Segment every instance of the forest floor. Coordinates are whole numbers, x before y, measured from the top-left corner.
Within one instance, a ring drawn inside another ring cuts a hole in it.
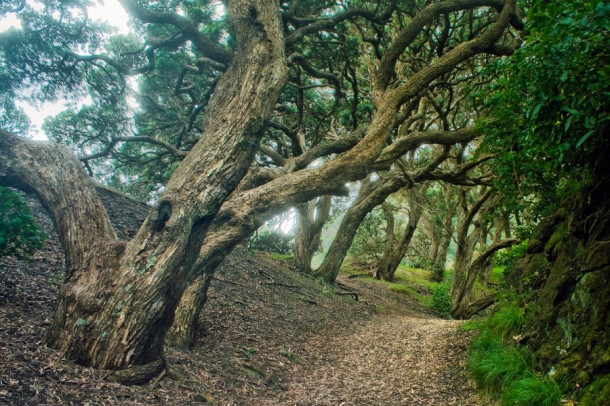
[[[30,198],[35,216],[50,238],[43,249],[27,260],[4,258],[0,261],[0,404],[17,405],[186,405],[207,403],[218,405],[481,405],[466,377],[464,369],[467,348],[473,334],[458,329],[461,322],[442,320],[407,295],[389,291],[384,285],[341,275],[336,286],[330,287],[290,269],[289,265],[264,254],[252,254],[240,246],[230,254],[215,274],[201,320],[201,330],[196,347],[190,353],[167,348],[168,371],[147,385],[127,387],[105,380],[104,373],[66,361],[61,354],[44,346],[45,333],[50,325],[63,271],[63,256],[51,221],[37,202]],[[132,234],[147,211],[146,206],[103,192],[102,198],[121,236]]]

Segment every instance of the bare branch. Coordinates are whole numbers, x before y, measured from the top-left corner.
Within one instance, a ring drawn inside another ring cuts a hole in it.
[[[377,89],[381,91],[385,90],[388,86],[394,74],[397,61],[400,56],[419,34],[424,27],[435,19],[440,15],[455,11],[475,8],[485,6],[491,6],[501,10],[503,6],[503,2],[499,0],[450,0],[437,3],[433,3],[429,5],[417,14],[406,28],[401,31],[391,44],[381,60],[375,83]]]
[[[148,136],[133,136],[129,137],[114,137],[107,143],[105,148],[102,151],[80,158],[81,161],[85,162],[107,156],[118,143],[123,142],[142,142],[160,146],[168,150],[173,155],[177,157],[184,158],[188,153],[187,151],[183,151],[176,148],[172,145],[164,141]]]
[[[358,143],[364,135],[364,130],[356,130],[344,137],[332,143],[319,145],[309,150],[302,155],[294,158],[289,158],[284,166],[284,172],[291,172],[302,169],[318,158],[326,156],[335,153],[341,153],[347,151]]]
[[[388,19],[394,11],[396,5],[396,1],[394,1],[384,13],[377,15],[376,14],[364,9],[360,9],[348,10],[337,14],[332,17],[321,19],[317,18],[307,19],[299,19],[293,16],[287,15],[288,19],[293,21],[302,23],[304,22],[309,24],[299,28],[285,38],[286,47],[293,45],[307,35],[310,35],[333,27],[340,22],[350,19],[361,17],[376,22],[382,22]]]
[[[427,144],[450,145],[458,143],[468,142],[477,137],[476,131],[471,126],[457,131],[429,131],[412,133],[407,136],[398,139],[389,146],[384,149],[378,158],[375,163],[376,166],[391,163],[407,152],[415,149],[422,145]]]
[[[145,23],[169,24],[180,30],[183,36],[191,41],[198,50],[207,57],[226,66],[232,60],[232,53],[211,40],[199,31],[197,27],[185,18],[177,14],[165,12],[158,12],[150,11],[142,7],[134,0],[120,0],[120,2],[128,13],[134,17]]]

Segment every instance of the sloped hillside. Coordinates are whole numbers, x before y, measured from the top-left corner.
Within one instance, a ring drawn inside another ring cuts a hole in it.
[[[407,296],[388,291],[383,285],[354,279],[341,278],[334,289],[293,271],[287,264],[276,261],[265,254],[252,254],[241,246],[228,256],[214,277],[202,317],[199,343],[191,353],[167,349],[169,369],[148,385],[128,387],[105,381],[103,372],[69,363],[58,353],[45,347],[44,334],[50,324],[63,273],[63,257],[52,222],[36,198],[27,197],[38,221],[49,236],[44,248],[27,261],[3,257],[0,264],[0,404],[56,405],[69,404],[110,405],[185,405],[205,402],[220,405],[336,404],[355,405],[434,405],[445,404],[476,405],[477,400],[462,371],[469,334],[458,330],[458,323],[438,319]],[[108,190],[98,190],[121,237],[128,237],[135,232],[147,211],[146,206]]]

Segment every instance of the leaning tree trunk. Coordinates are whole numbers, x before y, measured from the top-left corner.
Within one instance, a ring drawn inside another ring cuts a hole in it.
[[[322,231],[330,213],[331,201],[331,196],[327,195],[311,201],[297,205],[296,209],[297,213],[297,229],[295,235],[295,242],[293,264],[297,270],[307,273],[311,273],[311,262],[320,244]]]
[[[344,259],[352,243],[358,228],[365,217],[373,208],[384,202],[388,196],[403,187],[408,183],[406,179],[393,176],[384,181],[379,180],[373,184],[368,177],[363,183],[356,199],[350,208],[346,211],[336,235],[324,260],[320,266],[314,273],[316,276],[321,277],[328,283],[334,283]]]
[[[258,1],[230,1],[228,9],[238,46],[232,61],[220,80],[209,103],[202,138],[174,173],[156,207],[152,210],[134,239],[126,244],[116,242],[97,198],[93,193],[80,191],[91,189],[90,183],[78,167],[64,173],[59,166],[60,161],[74,161],[67,153],[50,163],[45,144],[16,140],[3,133],[3,151],[10,157],[19,157],[1,165],[8,167],[21,182],[37,191],[50,209],[62,237],[68,260],[68,277],[61,290],[58,307],[48,336],[49,345],[81,364],[114,371],[117,379],[130,383],[147,380],[163,367],[163,343],[182,292],[197,270],[194,266],[209,224],[226,198],[245,174],[253,158],[267,118],[273,108],[286,78],[283,37],[277,2]],[[64,204],[56,199],[60,194],[67,200]],[[52,185],[48,180],[63,177]],[[80,197],[86,193],[85,203]],[[45,179],[38,184],[36,178]]]
[[[429,184],[423,184],[416,193],[413,189],[408,190],[409,211],[408,222],[400,240],[395,246],[385,248],[390,248],[389,252],[384,252],[381,262],[377,270],[375,275],[377,279],[382,279],[386,281],[392,281],[396,271],[406,253],[418,224],[422,213],[422,207],[417,200],[416,194],[423,195],[428,188]]]
[[[475,310],[479,311],[492,303],[487,303],[492,299],[493,295],[488,297],[484,300],[478,301],[475,303],[470,300],[470,294],[477,278],[481,272],[487,265],[494,253],[501,249],[509,247],[519,241],[515,239],[511,238],[494,243],[489,247],[470,265],[465,277],[464,285],[459,291],[460,295],[452,298],[452,306],[451,313],[454,318],[467,318],[474,314]]]
[[[394,208],[388,203],[384,201],[381,206],[386,218],[386,240],[383,253],[378,265],[373,275],[374,279],[382,279],[381,270],[383,269],[382,264],[388,264],[390,261],[396,246],[395,229],[395,225]]]

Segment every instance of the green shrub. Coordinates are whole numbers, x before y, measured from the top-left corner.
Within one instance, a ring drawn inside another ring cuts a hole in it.
[[[499,266],[504,266],[504,275],[508,275],[511,271],[517,261],[523,257],[524,257],[528,243],[527,239],[516,245],[509,248],[498,251],[495,255],[494,265]]]
[[[294,247],[293,236],[283,234],[273,231],[268,231],[266,230],[259,233],[256,233],[250,242],[250,249],[256,251],[271,252],[288,255],[293,253]]]
[[[451,299],[449,292],[449,283],[445,282],[437,285],[433,290],[432,297],[432,301],[430,307],[435,311],[442,317],[449,319],[451,316],[450,312],[452,304]]]
[[[39,227],[36,223],[24,199],[14,191],[8,188],[0,187],[0,257],[8,255],[14,255],[18,257],[23,257],[31,254],[42,246],[46,237]]]

